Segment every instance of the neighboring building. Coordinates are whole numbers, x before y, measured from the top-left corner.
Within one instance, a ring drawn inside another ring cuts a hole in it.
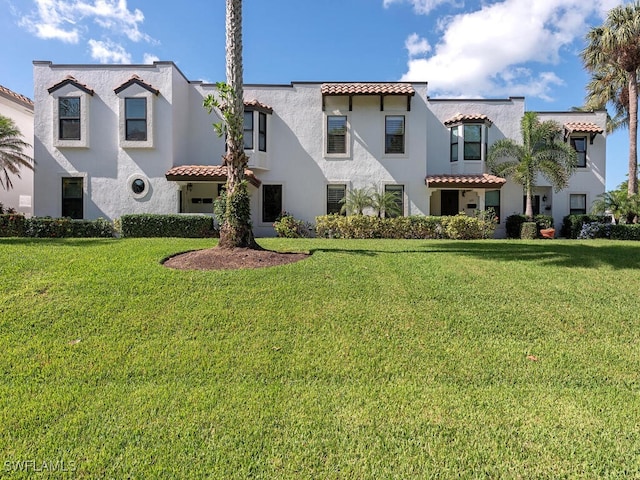
[[[23,95],[14,92],[0,85],[0,115],[11,118],[19,129],[23,136],[23,140],[31,146],[34,142],[34,105],[32,100]],[[33,189],[34,175],[32,170],[27,168],[21,168],[19,177],[14,175],[10,178],[14,188],[6,191],[0,186],[0,202],[6,208],[13,208],[17,211],[29,216],[33,214]],[[33,158],[34,153],[32,147],[23,150],[25,154]]]
[[[509,181],[486,174],[486,149],[497,139],[507,137],[520,141],[519,127],[524,111],[524,99],[486,100],[440,100],[427,97],[427,83],[330,83],[297,82],[287,85],[245,85],[245,150],[249,157],[249,176],[254,231],[257,236],[273,235],[274,218],[283,210],[312,223],[316,216],[340,210],[339,201],[349,189],[373,186],[397,193],[403,215],[438,215],[494,207],[502,218],[499,234],[504,233],[504,217],[523,211],[523,189]],[[219,119],[206,113],[201,102],[216,86],[187,80],[173,62],[156,62],[152,65],[54,65],[49,62],[34,62],[36,159],[38,166],[35,178],[35,215],[116,218],[127,213],[209,213],[227,175],[221,161],[226,146],[210,125]],[[605,113],[558,112],[540,114],[542,119],[553,119],[564,125],[566,139],[578,149],[582,164],[567,189],[556,194],[542,178],[536,191],[536,210],[553,215],[557,225],[568,212],[587,211],[595,196],[605,191]]]

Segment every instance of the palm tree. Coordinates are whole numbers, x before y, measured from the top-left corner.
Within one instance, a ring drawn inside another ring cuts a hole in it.
[[[554,187],[558,191],[567,186],[570,177],[577,165],[577,156],[575,150],[568,144],[559,140],[562,131],[560,125],[554,121],[540,122],[535,112],[526,112],[521,121],[522,145],[511,139],[500,139],[490,147],[487,159],[487,166],[493,174],[505,177],[510,177],[517,183],[524,187],[526,199],[525,215],[531,219],[533,218],[532,195],[536,182],[537,175],[542,174]],[[504,158],[512,159],[500,162]]]
[[[227,167],[226,199],[225,213],[220,231],[219,248],[259,248],[255,241],[251,226],[250,205],[250,197],[248,191],[248,185],[244,175],[248,160],[244,152],[243,135],[244,104],[243,97],[242,23],[242,0],[226,0],[226,70],[227,88],[225,98],[226,102],[224,116],[227,152],[223,160]]]
[[[341,213],[345,213],[359,215],[363,215],[363,209],[372,206],[372,193],[370,189],[366,188],[360,189],[353,189],[348,192],[349,193],[338,202],[342,204]]]
[[[594,91],[603,93],[606,103],[613,102],[618,111],[618,105],[628,105],[629,146],[628,175],[629,173],[628,192],[630,196],[638,193],[637,166],[638,77],[638,71],[640,67],[640,2],[635,2],[619,6],[610,10],[604,25],[592,28],[587,35],[588,44],[581,54],[586,69],[591,72],[599,86],[594,87]],[[621,77],[627,88],[619,89],[618,80],[614,83],[615,87],[612,93],[606,82]],[[626,98],[622,94],[622,90],[626,90]],[[614,92],[620,91],[620,95],[616,96]]]
[[[611,214],[617,223],[622,219],[627,223],[634,223],[637,219],[637,214],[640,210],[640,195],[635,195],[629,196],[627,182],[623,182],[616,190],[608,191],[597,196],[592,206],[592,212],[596,214]]]
[[[402,213],[399,204],[398,193],[390,191],[381,191],[375,188],[373,192],[370,196],[371,206],[376,213],[376,214],[380,219],[384,213],[384,215],[390,217],[398,216]]]
[[[33,159],[24,153],[24,149],[30,148],[30,145],[22,140],[22,134],[12,119],[0,115],[0,185],[6,190],[13,188],[13,184],[11,180],[11,174],[20,178],[20,168],[25,167],[33,170]]]

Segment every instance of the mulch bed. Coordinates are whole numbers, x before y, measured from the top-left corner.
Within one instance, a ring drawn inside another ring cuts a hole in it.
[[[303,260],[311,255],[304,253],[288,253],[242,248],[226,249],[214,248],[187,252],[170,257],[163,262],[166,267],[184,270],[221,270],[262,268],[287,264]]]

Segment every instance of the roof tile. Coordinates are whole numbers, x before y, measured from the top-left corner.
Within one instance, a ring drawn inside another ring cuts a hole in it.
[[[415,91],[413,87],[410,83],[394,82],[396,83],[328,83],[322,84],[321,89],[322,95],[407,95],[411,96],[415,95]]]
[[[34,105],[33,101],[29,98],[23,95],[17,93],[1,85],[0,86],[0,95],[4,96],[11,99],[21,103],[32,108]]]
[[[506,183],[506,179],[493,175],[484,173],[486,174],[448,175],[446,174],[427,176],[425,182],[428,187],[446,187],[450,186],[467,187],[488,188],[496,186],[500,186]]]
[[[183,165],[173,167],[165,173],[165,177],[169,180],[176,180],[176,177],[184,178],[194,181],[202,180],[200,181],[222,180],[227,178],[227,166],[223,165]],[[245,169],[245,175],[252,184],[257,187],[261,184],[260,180],[254,175],[253,170]]]
[[[597,125],[593,123],[587,122],[569,122],[564,125],[566,130],[570,133],[576,132],[581,133],[589,133],[600,134],[604,132],[604,129]]]
[[[446,127],[455,126],[453,125],[469,122],[485,122],[491,124],[493,123],[487,115],[478,113],[464,114],[458,113],[453,117],[445,121],[444,124]]]

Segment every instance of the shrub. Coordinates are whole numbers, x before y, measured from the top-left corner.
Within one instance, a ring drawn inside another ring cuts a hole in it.
[[[43,238],[109,238],[114,236],[114,228],[111,222],[101,218],[96,220],[78,220],[67,218],[33,217],[25,220],[24,235],[28,237]]]
[[[357,215],[347,217],[336,214],[316,217],[316,236],[326,238],[382,238],[405,239],[430,239],[443,237],[442,217],[413,216],[389,218],[380,218],[371,216]]]
[[[481,212],[475,217],[467,216],[466,214],[460,213],[454,216],[446,217],[442,217],[443,230],[446,238],[457,240],[464,240],[488,238],[493,235],[495,228],[495,216],[490,213]]]
[[[640,240],[640,224],[617,224],[615,225],[607,225],[610,234],[609,238],[616,240],[633,240],[637,241]]]
[[[606,216],[596,215],[583,215],[569,215],[564,217],[561,232],[561,236],[574,239],[578,238],[584,223],[610,223],[610,218]]]
[[[521,225],[527,221],[527,216],[519,214],[515,214],[507,217],[505,221],[505,225],[507,238],[513,239],[517,239],[521,238]]]
[[[278,237],[293,238],[309,237],[312,229],[311,224],[302,220],[297,219],[286,212],[284,212],[275,220],[274,227]]]
[[[538,230],[536,222],[524,222],[521,226],[520,239],[536,239],[538,235]]]
[[[215,231],[212,217],[203,215],[187,215],[169,214],[165,215],[157,214],[130,214],[124,215],[120,218],[121,233],[123,237],[175,237],[198,238],[211,237],[215,236]]]
[[[25,222],[25,217],[20,214],[0,214],[0,237],[20,237],[24,236]]]
[[[554,227],[554,220],[552,216],[543,214],[535,215],[533,219],[537,226],[538,233],[543,229],[548,229]]]

